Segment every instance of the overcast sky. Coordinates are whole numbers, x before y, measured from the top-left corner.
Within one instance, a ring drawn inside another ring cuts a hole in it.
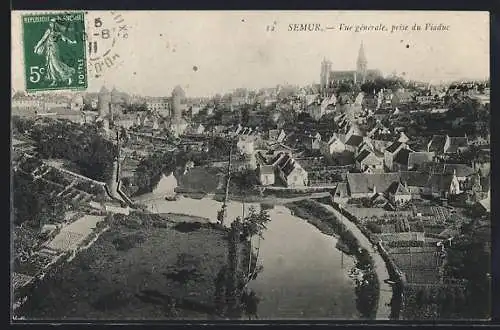
[[[407,78],[437,82],[441,80],[468,78],[485,78],[489,76],[489,16],[487,12],[412,12],[268,11],[219,11],[182,12],[178,11],[130,11],[120,13],[128,27],[128,39],[118,39],[112,51],[118,53],[122,62],[114,68],[107,70],[99,78],[89,77],[89,91],[98,91],[103,84],[130,93],[155,96],[169,95],[175,85],[181,85],[189,96],[207,96],[225,92],[238,87],[256,88],[269,87],[285,83],[304,85],[319,81],[320,62],[325,57],[332,61],[334,70],[345,70],[354,69],[359,46],[363,40],[369,69],[379,69],[385,74],[405,72]],[[24,86],[20,12],[12,12],[12,88],[23,91]],[[449,25],[449,31],[390,32],[392,24],[407,24],[411,27],[415,23],[425,26],[428,23]],[[341,23],[348,25],[377,25],[381,23],[387,26],[389,32],[360,32],[338,31]],[[314,23],[336,28],[320,32],[288,32],[288,25],[293,23]],[[100,16],[108,26],[114,26],[110,12],[93,11],[87,14],[87,20]],[[277,22],[274,32],[267,31],[265,26]]]

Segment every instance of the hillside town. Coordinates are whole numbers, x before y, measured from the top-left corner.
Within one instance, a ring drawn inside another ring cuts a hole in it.
[[[98,93],[76,92],[28,93],[13,90],[12,103],[13,233],[13,284],[15,307],[21,318],[56,318],[66,313],[78,318],[83,313],[99,318],[97,307],[62,306],[56,293],[52,299],[49,284],[40,284],[63,276],[80,277],[64,268],[94,251],[88,258],[96,258],[108,245],[98,245],[118,224],[125,232],[114,237],[114,244],[130,245],[131,251],[147,243],[149,232],[136,242],[130,226],[155,226],[156,222],[180,223],[188,216],[227,226],[239,215],[231,216],[231,206],[242,204],[243,213],[249,214],[244,204],[271,205],[271,227],[274,212],[280,207],[292,213],[282,217],[298,217],[339,239],[338,249],[357,260],[345,272],[356,288],[358,312],[364,317],[409,320],[468,319],[489,317],[491,228],[490,89],[490,81],[459,81],[437,84],[412,81],[399,74],[385,74],[369,65],[368,50],[361,42],[352,70],[336,70],[327,58],[318,64],[318,83],[303,86],[283,85],[255,90],[239,88],[211,97],[192,97],[179,85],[163,97],[128,94],[111,85],[102,87]],[[179,302],[170,306],[168,318],[192,317]],[[92,263],[91,270],[97,267],[103,272],[105,267]],[[200,232],[182,234],[197,238]],[[62,283],[69,293],[72,283]],[[51,312],[55,305],[65,312]],[[97,295],[98,289],[84,296]]]

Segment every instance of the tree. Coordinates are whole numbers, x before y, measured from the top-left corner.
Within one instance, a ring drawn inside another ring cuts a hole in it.
[[[95,128],[87,126],[82,126],[70,122],[66,123],[54,121],[50,121],[48,126],[34,126],[31,131],[30,136],[36,142],[36,146],[41,157],[46,158],[56,158],[67,159],[78,165],[82,175],[84,175],[96,180],[105,181],[110,178],[112,171],[112,165],[116,152],[116,147],[112,141],[107,140],[98,133]]]
[[[243,263],[241,259],[242,255],[240,247],[242,242],[249,243],[252,236],[257,234],[262,239],[262,231],[266,228],[265,224],[270,221],[269,214],[264,209],[257,213],[254,208],[250,208],[248,216],[243,218],[237,217],[231,224],[228,234],[228,257],[227,266],[224,266],[219,274],[216,285],[216,294],[215,299],[218,310],[230,318],[238,318],[241,314],[241,304],[246,286],[251,279],[255,278],[256,273],[256,269],[252,269]],[[253,249],[249,248],[250,254]]]

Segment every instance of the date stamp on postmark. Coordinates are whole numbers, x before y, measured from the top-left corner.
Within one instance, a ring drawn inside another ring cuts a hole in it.
[[[87,47],[89,71],[89,75],[93,78],[98,78],[104,75],[107,71],[115,68],[122,64],[123,60],[116,46],[122,41],[127,39],[129,34],[129,27],[121,13],[112,11],[110,12],[97,12],[95,13],[89,12],[87,16]]]
[[[85,17],[84,12],[63,12],[59,13],[22,15],[25,81],[27,91],[64,90],[75,90],[86,89],[88,84],[86,50]]]

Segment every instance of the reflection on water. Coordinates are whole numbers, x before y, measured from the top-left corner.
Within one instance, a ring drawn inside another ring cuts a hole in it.
[[[260,243],[259,258],[264,267],[263,272],[259,274],[255,281],[250,283],[250,287],[256,291],[260,299],[258,307],[258,314],[260,318],[269,319],[349,319],[358,318],[355,302],[354,284],[347,278],[345,270],[351,268],[354,263],[351,258],[343,257],[344,269],[341,268],[341,252],[335,249],[336,239],[325,235],[303,220],[295,217],[290,214],[289,210],[283,207],[277,207],[269,211],[272,219],[264,233],[264,239]]]
[[[344,269],[341,268],[341,252],[335,248],[337,242],[335,238],[325,235],[302,219],[292,216],[287,208],[280,206],[268,210],[271,218],[260,242],[254,237],[254,247],[260,245],[259,254],[259,263],[263,265],[263,270],[254,281],[250,282],[249,287],[255,291],[259,299],[257,315],[262,319],[354,319],[359,318],[355,302],[354,284],[347,276],[347,271],[355,265],[351,258],[343,256]],[[160,201],[147,203],[156,211],[162,213],[182,213],[208,218],[215,223],[217,213],[222,204],[213,200],[182,198],[178,201]],[[228,221],[242,215],[243,204],[232,201],[228,206]],[[259,204],[245,204],[246,213],[251,206],[259,209]]]

